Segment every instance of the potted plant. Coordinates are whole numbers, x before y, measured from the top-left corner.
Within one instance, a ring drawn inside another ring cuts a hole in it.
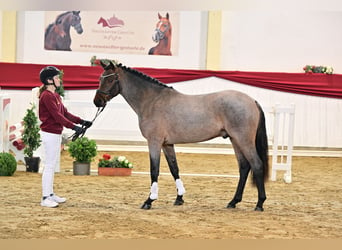
[[[75,161],[73,163],[73,171],[74,175],[90,175],[90,168],[91,162],[93,159],[97,154],[97,146],[95,141],[87,138],[88,137],[80,137],[82,138],[78,138],[74,141],[69,142],[68,145],[68,153],[69,151],[71,157],[73,157]]]
[[[133,164],[124,156],[118,156],[111,159],[111,156],[108,154],[104,154],[102,159],[99,160],[98,167],[98,175],[113,176],[130,176],[132,172]]]
[[[26,168],[27,172],[38,172],[39,168],[40,160],[41,160],[39,156],[35,156],[33,155],[35,150],[39,148],[41,144],[40,133],[39,134],[40,129],[38,121],[38,118],[34,110],[36,108],[34,104],[31,104],[31,108],[28,108],[25,115],[23,119],[24,124],[23,122],[24,129],[22,135],[22,139],[25,145],[24,151]]]
[[[17,163],[15,157],[11,154],[6,152],[2,152],[1,154],[0,152],[0,176],[12,176],[16,170],[17,168]]]

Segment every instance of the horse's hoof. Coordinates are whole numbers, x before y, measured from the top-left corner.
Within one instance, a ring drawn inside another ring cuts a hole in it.
[[[174,203],[174,205],[179,206],[179,205],[183,205],[184,203],[183,199],[182,201],[176,200]]]
[[[232,209],[236,208],[236,205],[234,204],[230,204],[230,202],[227,206],[227,208]]]
[[[151,209],[152,205],[153,204],[149,204],[145,203],[141,206],[141,209],[147,210]]]
[[[264,211],[263,207],[256,206],[254,210],[255,211],[263,212]]]
[[[184,200],[183,200],[182,196],[177,196],[176,201],[175,199],[174,205],[178,205],[176,206],[183,205],[184,204]]]

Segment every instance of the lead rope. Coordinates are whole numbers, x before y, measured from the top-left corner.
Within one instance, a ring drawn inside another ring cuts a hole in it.
[[[72,141],[74,141],[78,138],[82,138],[86,132],[86,130],[89,128],[84,125],[82,125],[83,132],[79,133],[75,132],[75,133],[68,137],[68,139],[72,138]],[[106,105],[102,107],[98,107],[97,111],[94,117],[91,122],[93,123],[95,120],[100,114],[104,109]]]

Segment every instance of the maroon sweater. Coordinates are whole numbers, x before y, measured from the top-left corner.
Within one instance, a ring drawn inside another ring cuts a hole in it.
[[[61,98],[58,93],[53,93],[50,91],[46,90],[41,93],[39,103],[39,118],[42,122],[40,126],[41,130],[47,132],[57,134],[61,134],[64,127],[71,129],[75,126],[75,123],[79,124],[81,122],[81,118],[73,115],[67,111],[66,107],[63,104]]]

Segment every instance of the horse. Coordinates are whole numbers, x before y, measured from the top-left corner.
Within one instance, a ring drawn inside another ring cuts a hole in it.
[[[166,55],[171,56],[172,54],[170,48],[171,47],[172,29],[171,23],[169,19],[169,15],[167,12],[166,17],[162,17],[158,12],[158,15],[159,21],[157,22],[155,30],[152,36],[152,40],[157,43],[159,43],[154,47],[150,48],[149,52],[147,53],[150,55]]]
[[[101,61],[101,65],[104,71],[100,77],[99,85],[93,100],[97,108],[105,107],[107,102],[120,93],[138,116],[140,131],[147,141],[149,151],[151,184],[149,196],[140,208],[145,209],[151,209],[153,201],[158,200],[158,181],[161,149],[165,156],[171,173],[175,181],[177,195],[174,205],[182,205],[184,201],[183,197],[185,190],[183,183],[179,175],[179,169],[174,148],[175,143],[193,143],[205,141],[217,137],[230,138],[238,163],[240,176],[235,194],[232,200],[228,203],[227,208],[234,208],[241,201],[248,174],[252,172],[252,182],[258,189],[258,199],[255,209],[257,211],[264,211],[263,204],[266,199],[265,182],[268,178],[268,145],[264,113],[258,102],[242,92],[231,90],[199,95],[189,95],[183,94],[159,81],[136,70],[111,61],[107,64]]]
[[[68,11],[57,16],[55,22],[51,24],[47,27],[45,31],[45,35],[44,48],[47,50],[58,50],[71,51],[70,45],[71,45],[70,27],[74,27],[74,28],[78,34],[83,34],[83,29],[81,23],[80,11]]]

